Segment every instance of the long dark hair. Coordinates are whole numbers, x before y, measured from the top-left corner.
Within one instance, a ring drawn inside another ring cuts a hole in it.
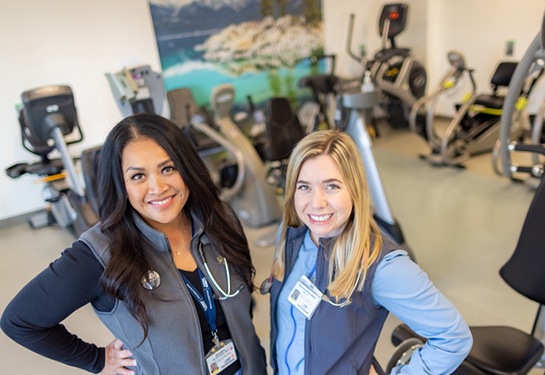
[[[97,178],[101,230],[112,239],[111,259],[106,266],[101,279],[101,284],[107,293],[125,302],[131,314],[144,328],[144,341],[148,333],[148,320],[145,307],[138,293],[141,287],[141,277],[151,268],[146,255],[145,248],[151,245],[137,228],[133,218],[133,208],[128,202],[122,169],[122,151],[128,143],[140,137],[149,137],[158,143],[172,159],[190,193],[184,210],[190,211],[202,221],[205,232],[236,271],[241,275],[250,291],[254,290],[253,279],[255,270],[252,264],[248,244],[237,220],[228,212],[219,197],[219,190],[215,185],[206,166],[200,157],[193,143],[183,130],[167,119],[153,114],[138,114],[124,119],[111,130],[101,150]]]

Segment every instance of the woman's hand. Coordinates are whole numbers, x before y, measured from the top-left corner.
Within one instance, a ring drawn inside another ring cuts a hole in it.
[[[105,359],[105,364],[104,368],[100,374],[103,375],[134,375],[134,371],[130,370],[125,367],[130,366],[136,366],[136,360],[131,358],[134,355],[128,350],[123,350],[123,343],[119,340],[116,339],[109,344],[106,348]]]

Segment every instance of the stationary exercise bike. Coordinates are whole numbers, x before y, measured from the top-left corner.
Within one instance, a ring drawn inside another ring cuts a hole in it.
[[[410,49],[397,47],[395,39],[405,29],[408,15],[408,4],[404,3],[384,4],[379,20],[378,28],[382,41],[382,48],[374,55],[373,59],[366,59],[365,51],[361,51],[361,56],[358,56],[351,51],[351,43],[353,31],[354,15],[350,15],[349,28],[346,50],[349,55],[364,66],[365,71],[369,70],[375,85],[380,94],[380,104],[389,117],[389,121],[394,128],[401,128],[408,127],[409,112],[417,100],[424,95],[427,81],[427,74],[422,64],[415,60]]]
[[[35,228],[56,224],[67,230],[77,238],[82,233],[98,221],[98,209],[96,203],[96,196],[92,187],[86,190],[77,173],[73,159],[68,150],[67,146],[83,140],[83,134],[79,125],[73,93],[69,86],[59,85],[55,86],[46,86],[27,91],[22,94],[23,107],[19,113],[19,123],[21,128],[22,144],[25,149],[41,158],[40,162],[28,163],[18,163],[6,169],[7,176],[15,179],[25,174],[35,175],[41,177],[39,181],[43,183],[43,195],[49,210],[44,214],[38,214],[31,217],[29,221],[30,225]],[[95,150],[90,149],[83,152],[81,158],[85,181],[92,183],[94,173],[92,161]],[[56,149],[60,154],[60,158],[49,158],[49,154]]]
[[[400,226],[394,217],[390,208],[386,195],[375,161],[372,151],[371,139],[369,135],[367,125],[371,119],[374,106],[379,102],[379,93],[376,91],[360,92],[359,90],[346,92],[340,91],[337,93],[336,126],[353,138],[361,154],[365,169],[370,193],[374,206],[374,218],[381,230],[398,244],[400,249],[406,250],[413,261],[415,261],[415,256],[407,244]]]

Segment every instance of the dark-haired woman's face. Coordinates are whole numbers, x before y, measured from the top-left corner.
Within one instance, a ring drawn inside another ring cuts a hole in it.
[[[140,137],[126,145],[122,152],[122,167],[125,185],[129,201],[132,206],[144,219],[149,225],[163,233],[170,226],[180,225],[183,218],[183,209],[188,199],[190,193],[173,161],[163,148],[152,139],[147,137]]]

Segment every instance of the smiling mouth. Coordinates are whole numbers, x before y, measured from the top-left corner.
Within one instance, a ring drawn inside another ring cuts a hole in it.
[[[313,215],[309,214],[310,219],[317,222],[324,222],[328,220],[332,217],[332,214],[320,215]]]
[[[170,201],[174,198],[174,195],[167,198],[160,200],[156,200],[148,202],[153,205],[162,205]]]

